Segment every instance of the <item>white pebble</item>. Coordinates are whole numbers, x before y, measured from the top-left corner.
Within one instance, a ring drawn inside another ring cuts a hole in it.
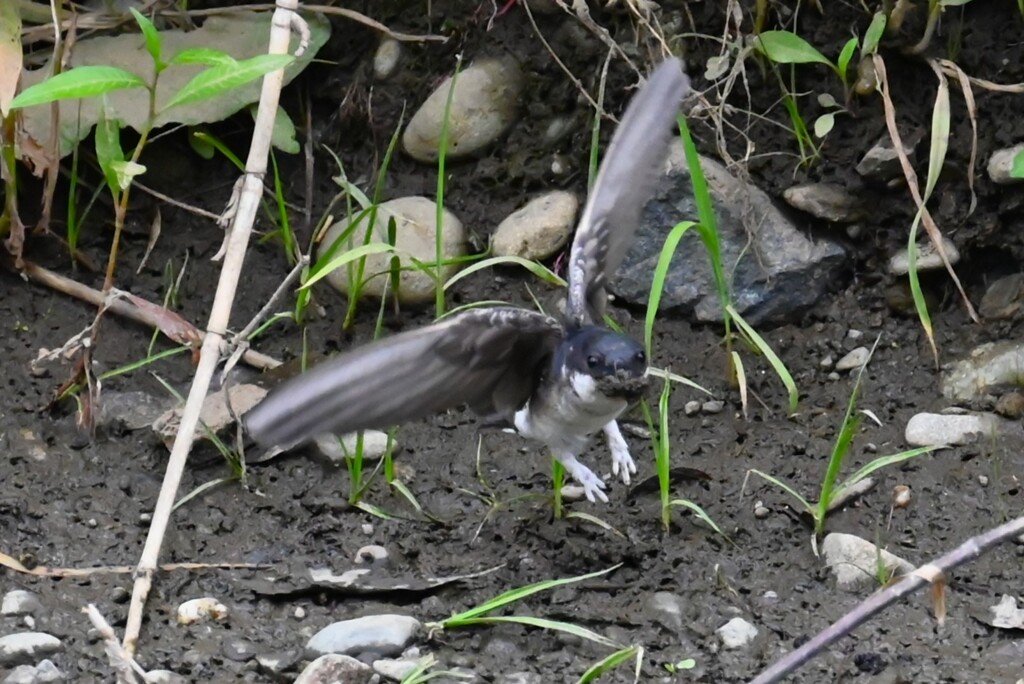
[[[866,347],[857,347],[844,356],[836,363],[835,367],[837,371],[847,371],[861,368],[868,360],[870,356],[870,350]]]
[[[385,80],[391,77],[395,72],[398,66],[400,59],[402,50],[401,43],[394,39],[385,37],[381,42],[376,51],[373,60],[373,68],[374,76],[379,80]]]
[[[210,619],[219,620],[225,619],[228,614],[228,608],[213,597],[204,597],[186,601],[179,606],[177,612],[177,619],[180,624],[187,625]]]

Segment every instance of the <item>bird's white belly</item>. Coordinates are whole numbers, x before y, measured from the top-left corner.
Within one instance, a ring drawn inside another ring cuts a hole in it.
[[[591,436],[615,419],[627,408],[627,402],[623,399],[606,397],[596,389],[592,377],[577,373],[572,379],[572,389],[567,389],[550,398],[542,412],[533,413],[529,403],[517,412],[514,419],[517,430],[526,437],[540,441],[555,450],[568,451],[579,454],[587,445]]]

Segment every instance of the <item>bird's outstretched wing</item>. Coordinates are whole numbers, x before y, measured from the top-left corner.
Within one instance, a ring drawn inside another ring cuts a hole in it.
[[[614,135],[590,193],[574,239],[568,269],[567,317],[576,326],[601,322],[606,304],[606,282],[622,260],[637,224],[642,206],[650,194],[654,180],[666,158],[680,103],[689,89],[689,82],[678,59],[670,58],[657,67],[629,104]]]
[[[466,404],[482,415],[507,419],[528,400],[542,364],[547,362],[564,332],[562,326],[553,318],[523,309],[500,307],[471,310],[424,328],[403,333],[364,346],[320,364],[280,386],[243,417],[249,434],[263,446],[290,446],[324,433],[346,433],[362,429],[385,428]]]

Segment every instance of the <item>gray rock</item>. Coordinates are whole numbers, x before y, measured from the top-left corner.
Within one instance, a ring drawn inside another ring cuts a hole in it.
[[[573,193],[562,191],[553,191],[537,197],[505,218],[499,225],[492,236],[492,251],[495,256],[514,256],[534,260],[546,259],[561,250],[567,243],[571,234],[579,205],[579,201]]]
[[[687,401],[684,407],[684,411],[685,415],[690,416],[695,415],[700,412],[702,405],[700,401],[695,400]]]
[[[256,657],[258,648],[256,644],[246,639],[233,637],[224,640],[221,644],[221,651],[224,656],[230,660],[237,662],[246,662]]]
[[[854,223],[865,219],[867,215],[861,200],[842,186],[824,183],[813,183],[794,186],[786,189],[783,194],[784,199],[793,207],[821,219],[834,223]]]
[[[351,655],[370,651],[383,656],[398,655],[416,635],[421,627],[419,621],[412,617],[393,614],[384,614],[363,617],[336,622],[322,629],[308,641],[307,650],[317,655],[328,654],[340,654]]]
[[[714,201],[723,261],[732,290],[732,303],[748,322],[755,325],[793,320],[800,312],[816,304],[847,257],[843,248],[834,242],[811,240],[777,209],[764,192],[733,177],[721,164],[704,156],[701,163]],[[633,244],[612,279],[611,291],[624,301],[637,305],[647,305],[652,276],[668,231],[680,221],[698,219],[681,142],[673,141],[669,157],[669,170],[646,205]],[[691,314],[699,321],[722,321],[722,313],[708,256],[696,230],[690,230],[680,242],[667,276],[660,309]]]
[[[291,649],[291,650],[272,652],[257,655],[255,659],[260,671],[272,675],[276,678],[280,678],[283,673],[295,670],[302,658],[302,654],[299,649]]]
[[[188,684],[189,679],[175,672],[168,670],[153,670],[146,673],[143,679],[146,684]]]
[[[870,359],[870,350],[866,347],[861,346],[852,350],[835,363],[835,369],[839,371],[847,371],[861,368]]]
[[[998,604],[989,608],[989,620],[985,623],[994,627],[1002,629],[1020,630],[1024,629],[1024,608],[1018,608],[1017,602],[1016,598],[1010,595],[1004,594]]]
[[[42,632],[22,632],[0,637],[0,667],[11,667],[36,662],[41,658],[58,652],[63,649],[63,643],[55,636]]]
[[[306,667],[295,680],[294,684],[368,684],[375,675],[371,667],[349,656],[334,654],[326,654],[317,658]]]
[[[401,266],[410,268],[402,271],[399,279],[398,296],[400,302],[412,305],[434,302],[435,284],[432,278],[414,267],[414,259],[421,262],[434,263],[436,254],[436,202],[424,197],[411,196],[394,199],[380,204],[377,211],[372,240],[386,244],[388,238],[387,227],[391,217],[396,221],[395,245]],[[379,298],[389,286],[392,253],[368,254],[365,262],[363,294]],[[442,215],[442,259],[447,260],[464,255],[466,248],[466,237],[462,222],[445,208]],[[347,219],[335,224],[328,230],[318,251],[321,256],[350,225]],[[348,294],[348,281],[347,268],[343,265],[327,276],[328,282],[342,294]],[[441,268],[441,279],[446,280],[457,272],[459,266],[451,264]],[[350,246],[360,244],[366,229],[361,223],[354,231],[358,237]],[[342,245],[334,255],[342,254],[347,245]]]
[[[50,660],[44,659],[34,666],[30,665],[22,665],[17,667],[3,680],[3,684],[45,684],[64,681],[65,674]]]
[[[173,398],[160,398],[141,391],[120,392],[114,391],[104,391],[99,406],[97,425],[105,425],[117,424],[128,430],[137,430],[147,428],[170,408],[174,406],[177,400]]]
[[[894,179],[903,178],[903,173],[897,152],[890,137],[886,134],[866,153],[856,167],[856,171],[863,177],[884,183]],[[904,150],[913,165],[916,148],[924,135],[924,129],[916,129],[908,134],[902,136]]]
[[[561,489],[561,495],[564,501],[581,501],[585,496],[585,491],[582,486],[571,484],[566,484]]]
[[[873,585],[877,587],[879,563],[883,566],[886,572],[886,579],[895,574],[906,574],[914,570],[914,566],[909,562],[854,535],[839,533],[832,533],[826,536],[822,544],[822,551],[826,564],[836,577],[837,587],[846,591],[856,591]]]
[[[735,617],[730,620],[724,625],[716,630],[722,642],[724,648],[729,649],[736,649],[741,648],[749,644],[756,638],[758,631],[756,627],[752,624],[740,617]]]
[[[1024,153],[1024,142],[1012,147],[1000,149],[993,153],[987,166],[988,175],[993,182],[1000,184],[1011,184],[1024,182],[1023,178],[1016,178],[1010,175],[1014,160],[1018,154]]]
[[[10,616],[33,615],[40,615],[43,611],[43,607],[39,599],[34,593],[24,590],[13,590],[6,593],[0,603],[0,615]]]
[[[710,400],[702,403],[701,410],[707,414],[716,414],[720,413],[724,410],[725,404],[723,400]]]
[[[336,465],[343,465],[347,457],[354,457],[356,451],[358,436],[355,432],[340,436],[329,434],[319,435],[313,439],[318,451]],[[376,462],[386,453],[388,442],[388,437],[387,433],[374,430],[367,430],[363,432],[362,453],[363,462]],[[393,451],[397,446],[397,440],[393,440],[391,444]]]
[[[678,632],[683,628],[683,616],[686,603],[683,598],[674,593],[661,591],[649,595],[644,603],[644,613],[647,618],[671,631]]]
[[[1016,273],[998,279],[989,286],[979,305],[979,312],[983,318],[997,320],[1011,318],[1016,315],[1024,304],[1024,274]]]
[[[1021,428],[1013,422],[992,414],[984,413],[971,413],[956,415],[928,413],[919,413],[910,419],[905,429],[905,439],[910,446],[966,445],[998,436],[1007,436],[1015,433],[1020,434]]]
[[[516,119],[519,98],[525,79],[516,61],[509,59],[483,59],[467,67],[458,74],[449,111],[447,158],[452,160],[464,158],[478,153],[501,136]],[[419,161],[430,163],[437,161],[443,122],[452,79],[449,77],[434,90],[411,118],[402,138],[403,147],[410,156]]]
[[[944,371],[942,379],[942,392],[944,397],[955,402],[965,402],[987,394],[989,388],[1001,385],[1018,385],[1021,371],[1024,366],[1024,342],[1000,342],[998,343],[987,343],[974,349],[968,358],[953,363]]]
[[[376,79],[381,80],[386,80],[394,74],[398,67],[401,57],[402,47],[399,41],[389,37],[384,37],[378,46],[373,58],[373,72]]]
[[[385,679],[396,681],[401,681],[413,670],[419,665],[421,658],[401,658],[399,659],[382,659],[374,661],[372,667],[375,672]]]
[[[495,684],[547,684],[545,678],[539,673],[525,672],[513,672],[500,675],[495,681]]]
[[[918,245],[918,254],[916,262],[916,267],[919,272],[944,268],[943,261],[930,240]],[[903,248],[889,260],[889,270],[894,276],[906,275],[909,271],[909,259],[907,249]],[[955,265],[960,260],[960,254],[954,243],[943,235],[942,242],[945,253],[951,265]]]
[[[388,558],[388,552],[386,548],[382,546],[373,544],[361,547],[356,553],[354,560],[355,564],[363,564],[381,562]]]

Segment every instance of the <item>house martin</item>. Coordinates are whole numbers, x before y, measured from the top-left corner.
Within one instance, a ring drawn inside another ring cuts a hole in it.
[[[465,405],[491,425],[503,425],[547,446],[572,478],[581,484],[588,499],[606,501],[605,482],[577,459],[597,432],[603,432],[611,450],[612,471],[628,485],[636,467],[616,421],[647,387],[647,360],[642,344],[605,326],[606,284],[625,254],[639,219],[641,208],[663,166],[681,102],[690,86],[679,59],[671,58],[659,65],[632,99],[614,135],[579,222],[568,262],[568,291],[563,319],[515,307],[492,307],[467,310],[429,326],[395,335],[337,356],[282,384],[243,417],[248,433],[262,446],[294,446],[321,434],[385,428]]]

